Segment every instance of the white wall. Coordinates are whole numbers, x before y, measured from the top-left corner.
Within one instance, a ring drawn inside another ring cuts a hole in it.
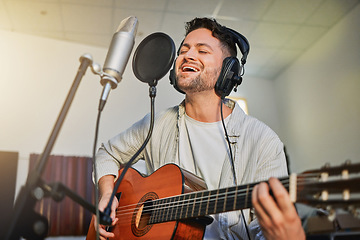
[[[276,99],[274,82],[270,80],[266,79],[250,77],[245,75],[242,84],[238,87],[238,91],[230,94],[232,96],[237,96],[246,98],[249,110],[249,114],[257,118],[265,123],[269,126],[276,132],[280,132],[280,127],[278,115],[278,108],[276,104]]]
[[[300,58],[275,81],[278,98],[279,113],[281,127],[280,136],[286,144],[290,158],[292,171],[297,172],[307,169],[321,167],[326,161],[334,165],[343,163],[346,159],[350,159],[354,162],[360,162],[360,33],[359,29],[360,19],[360,6],[356,7],[353,11],[334,27],[310,49],[303,54]]]

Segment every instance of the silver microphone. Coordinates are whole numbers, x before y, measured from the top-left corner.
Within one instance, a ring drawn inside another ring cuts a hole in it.
[[[99,109],[101,112],[105,104],[108,96],[111,89],[115,89],[117,85],[121,80],[124,71],[134,45],[136,33],[137,33],[138,22],[137,17],[131,16],[123,20],[122,20],[117,30],[113,36],[106,58],[103,69],[103,72],[100,83],[104,86],[102,94],[99,105]]]

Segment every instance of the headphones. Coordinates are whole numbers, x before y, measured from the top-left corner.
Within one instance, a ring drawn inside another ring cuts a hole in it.
[[[222,99],[229,95],[232,90],[236,91],[238,86],[242,83],[243,67],[246,62],[247,56],[249,52],[250,48],[248,40],[241,34],[232,29],[226,28],[227,33],[229,33],[233,40],[239,48],[242,54],[241,63],[239,62],[238,58],[234,57],[226,57],[223,62],[220,74],[215,85],[215,90],[216,94],[220,96]],[[181,93],[186,94],[182,90],[178,88],[176,81],[175,65],[176,61],[175,59],[173,67],[170,71],[169,77],[170,81],[174,88]],[[179,55],[179,51],[182,44],[181,44],[176,54]]]

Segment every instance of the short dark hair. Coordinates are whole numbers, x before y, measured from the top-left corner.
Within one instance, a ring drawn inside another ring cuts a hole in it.
[[[185,29],[186,31],[185,36],[186,36],[191,32],[197,29],[204,28],[209,30],[212,32],[212,36],[216,38],[220,41],[223,48],[227,50],[230,55],[231,56],[236,57],[237,53],[236,46],[233,40],[231,35],[225,26],[219,24],[216,20],[212,18],[208,18],[204,17],[205,18],[196,18],[188,22],[186,22]]]

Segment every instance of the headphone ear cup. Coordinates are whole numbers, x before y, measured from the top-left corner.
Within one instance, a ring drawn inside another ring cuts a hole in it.
[[[215,85],[215,92],[222,98],[224,98],[229,95],[233,88],[236,86],[240,85],[242,81],[242,76],[241,78],[240,73],[241,67],[239,61],[236,57],[228,57],[223,60],[222,68],[218,79]]]
[[[174,88],[178,91],[183,94],[185,94],[185,92],[184,92],[178,88],[176,80],[176,75],[175,68],[176,58],[173,65],[173,67],[170,71],[169,76],[170,84],[173,85]]]

